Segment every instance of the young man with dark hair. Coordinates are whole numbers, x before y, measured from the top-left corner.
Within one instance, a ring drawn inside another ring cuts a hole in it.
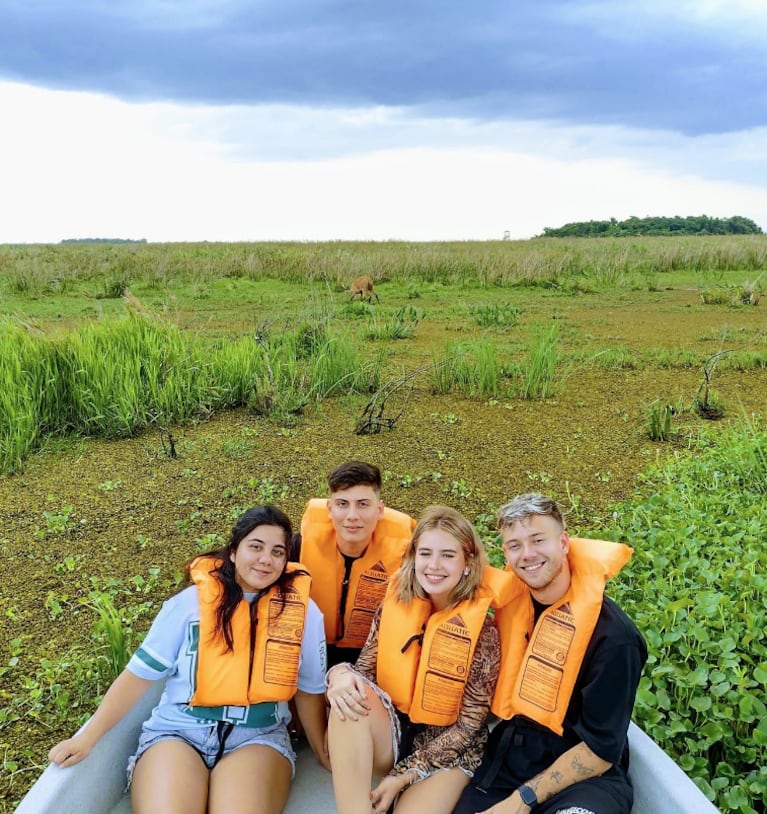
[[[407,515],[385,506],[381,499],[382,479],[378,466],[352,459],[333,469],[327,477],[329,498],[309,500],[301,522],[301,532],[294,540],[293,559],[301,561],[312,574],[311,596],[324,614],[329,666],[344,662],[354,663],[367,637],[373,616],[385,593],[389,577],[399,567],[403,553],[410,540],[416,522]]]

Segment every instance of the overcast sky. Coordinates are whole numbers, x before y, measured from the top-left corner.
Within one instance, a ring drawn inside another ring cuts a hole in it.
[[[526,238],[569,221],[653,215],[744,215],[767,230],[767,4],[766,0],[388,0],[0,0],[0,243],[52,242],[75,237],[145,238],[151,241],[397,239],[430,240]]]

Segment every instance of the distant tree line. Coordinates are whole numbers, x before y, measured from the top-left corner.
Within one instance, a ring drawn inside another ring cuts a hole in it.
[[[104,238],[70,238],[70,239],[61,239],[61,244],[126,244],[137,243],[144,244],[148,242],[145,238],[139,239]]]
[[[645,236],[708,235],[763,234],[762,229],[751,219],[739,215],[728,218],[715,218],[704,215],[683,217],[651,217],[639,218],[633,216],[620,222],[613,217],[609,220],[568,223],[558,228],[545,227],[542,237],[600,237]]]

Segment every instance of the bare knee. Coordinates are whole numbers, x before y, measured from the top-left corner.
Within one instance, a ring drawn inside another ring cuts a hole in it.
[[[190,746],[177,740],[166,740],[152,746],[138,759],[134,771],[131,786],[132,811],[137,814],[161,811],[169,813],[190,814],[205,812],[208,793],[209,771],[197,752]]]
[[[330,746],[334,741],[342,742],[350,738],[357,738],[370,735],[372,730],[371,721],[371,716],[367,715],[359,716],[356,720],[348,717],[342,720],[333,712],[331,711],[328,722],[328,742]]]

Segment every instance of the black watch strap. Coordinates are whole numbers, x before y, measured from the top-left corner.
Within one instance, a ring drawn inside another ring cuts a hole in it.
[[[530,786],[522,784],[518,789],[520,797],[525,804],[531,807],[538,804],[538,800],[534,790]]]

